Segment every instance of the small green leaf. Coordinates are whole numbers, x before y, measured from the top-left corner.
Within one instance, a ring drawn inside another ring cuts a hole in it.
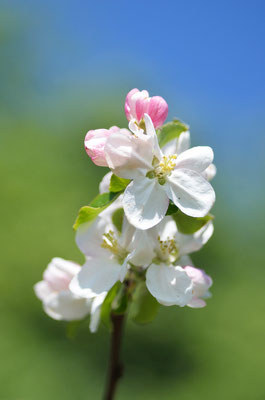
[[[122,178],[119,177],[113,174],[111,177],[110,184],[109,188],[110,192],[116,193],[117,192],[123,191],[127,186],[130,182],[130,180]]]
[[[158,136],[159,144],[161,148],[164,146],[169,142],[174,139],[179,137],[182,132],[188,131],[189,127],[188,125],[187,125],[183,122],[179,120],[173,120],[173,121],[166,124],[161,127],[158,131]]]
[[[121,234],[122,228],[124,214],[124,212],[123,208],[118,208],[120,209],[115,210],[113,214],[112,215],[112,221],[114,225]]]
[[[179,209],[171,200],[169,203],[169,204],[166,214],[167,215],[171,215],[176,213]]]
[[[112,330],[111,318],[110,317],[112,310],[112,303],[114,300],[122,284],[119,280],[109,291],[101,307],[101,309],[100,318],[104,325],[110,330]]]
[[[200,229],[207,223],[214,218],[211,214],[209,214],[204,217],[192,217],[187,215],[183,213],[179,210],[178,212],[172,215],[177,225],[178,231],[184,234],[192,234],[199,230]]]
[[[131,307],[130,312],[130,317],[137,323],[141,324],[145,324],[150,322],[154,319],[157,314],[160,305],[154,297],[150,293],[147,289],[145,282],[140,282],[137,286],[135,291],[133,295]]]
[[[104,193],[99,195],[93,200],[92,201],[89,206],[85,206],[80,209],[77,217],[73,227],[75,231],[81,224],[88,222],[92,222],[98,215],[101,212],[109,206],[113,201],[117,199],[121,192],[116,193],[108,192],[109,193]]]

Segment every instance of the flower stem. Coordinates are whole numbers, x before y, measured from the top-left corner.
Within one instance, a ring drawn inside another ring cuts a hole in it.
[[[111,336],[111,343],[108,373],[106,388],[104,400],[113,400],[115,393],[118,381],[123,375],[123,365],[120,360],[120,355],[121,343],[122,339],[123,327],[125,316],[124,314],[112,314],[111,318],[113,326],[113,330]]]

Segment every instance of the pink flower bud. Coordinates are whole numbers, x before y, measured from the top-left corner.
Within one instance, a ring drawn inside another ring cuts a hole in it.
[[[203,270],[195,268],[191,266],[185,266],[184,269],[189,277],[191,278],[193,285],[192,294],[193,292],[193,297],[189,304],[187,305],[193,308],[201,308],[205,306],[206,304],[204,300],[202,299],[209,298],[211,295],[208,289],[212,286],[212,281],[211,277],[206,274]]]
[[[105,144],[107,139],[112,133],[117,132],[120,130],[118,127],[114,126],[109,129],[109,130],[105,129],[101,129],[93,130],[88,131],[85,137],[85,141],[84,143],[86,152],[91,159],[96,165],[101,166],[107,167],[108,165],[105,156],[104,150]]]
[[[168,114],[168,106],[166,102],[163,98],[159,96],[149,97],[149,94],[147,90],[140,91],[137,89],[133,89],[126,95],[125,106],[125,113],[128,121],[135,119],[139,124],[144,118],[144,114],[147,113],[151,118],[155,128],[162,126]]]

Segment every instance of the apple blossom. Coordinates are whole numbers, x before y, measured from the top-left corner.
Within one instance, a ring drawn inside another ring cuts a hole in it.
[[[68,321],[81,319],[89,314],[91,305],[89,301],[73,294],[69,289],[69,285],[72,279],[81,269],[79,265],[71,261],[68,261],[61,258],[53,258],[44,272],[43,276],[43,280],[34,285],[34,290],[36,295],[43,303],[44,310],[51,318],[59,320],[66,320]]]
[[[115,133],[106,140],[105,153],[108,164],[115,174],[123,178],[132,179],[132,181],[125,190],[123,198],[123,205],[125,213],[130,223],[140,229],[148,229],[160,222],[166,213],[170,199],[184,213],[193,217],[203,217],[209,212],[215,200],[214,190],[202,174],[213,161],[213,152],[211,148],[206,146],[194,147],[179,154],[164,155],[159,147],[156,133],[150,117],[145,113],[146,135],[140,132],[136,135]]]
[[[104,150],[105,144],[108,137],[115,132],[126,132],[126,129],[121,129],[116,126],[114,126],[109,129],[100,129],[92,130],[88,131],[85,137],[84,146],[85,144],[85,149],[88,155],[94,163],[99,166],[108,166],[106,162]]]
[[[147,90],[140,91],[137,89],[133,89],[126,95],[125,108],[125,113],[128,121],[135,121],[140,128],[144,122],[144,113],[148,114],[152,120],[155,128],[162,126],[164,122],[167,117],[168,111],[168,106],[166,102],[163,98],[159,96],[149,97],[149,94]]]
[[[206,305],[205,299],[209,297],[212,280],[204,271],[193,266],[190,254],[201,249],[213,234],[212,216],[208,214],[215,201],[215,193],[209,181],[216,175],[212,149],[207,146],[190,147],[190,133],[187,126],[177,119],[162,126],[168,114],[168,106],[165,100],[158,96],[150,97],[146,90],[133,89],[126,96],[125,113],[129,123],[129,129],[121,129],[116,126],[88,131],[85,138],[85,150],[96,165],[111,168],[99,185],[99,195],[87,205],[81,208],[74,225],[76,232],[76,244],[85,257],[84,266],[59,258],[53,258],[44,272],[43,279],[34,286],[35,293],[42,302],[45,312],[53,319],[71,321],[90,317],[89,331],[96,332],[101,320],[112,332],[112,345],[108,384],[105,398],[113,398],[113,391],[120,373],[119,351],[124,318],[126,314],[137,323],[149,323],[156,315],[159,305],[201,308]]]
[[[179,265],[187,265],[187,260],[186,256],[201,249],[204,244],[206,244],[212,235],[214,228],[211,220],[200,229],[192,234],[184,234],[179,232],[175,222],[171,216],[166,216],[161,222],[154,227],[147,230],[139,230],[130,225],[126,218],[124,219],[123,230],[127,229],[127,235],[128,241],[127,248],[134,253],[130,260],[131,263],[137,266],[147,267],[151,262],[158,259],[165,262],[178,262]]]
[[[123,282],[129,266],[129,260],[134,256],[134,251],[129,251],[126,247],[128,233],[125,231],[120,235],[114,225],[110,222],[109,218],[105,218],[99,216],[93,224],[85,223],[78,228],[76,236],[76,242],[79,248],[86,257],[86,261],[79,273],[73,279],[70,285],[70,290],[77,295],[88,298],[92,298],[102,293],[107,291],[118,281]]]

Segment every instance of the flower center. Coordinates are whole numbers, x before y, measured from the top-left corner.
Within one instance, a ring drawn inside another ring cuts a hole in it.
[[[106,249],[110,251],[115,257],[117,261],[118,261],[121,265],[128,254],[128,252],[120,246],[114,232],[111,230],[107,233],[103,234],[103,243],[102,241],[101,247]]]
[[[174,238],[170,239],[169,237],[165,240],[161,240],[160,236],[157,237],[159,244],[156,251],[157,257],[151,261],[156,264],[160,264],[162,262],[167,264],[171,264],[175,262],[179,257],[179,251],[177,247],[176,242]]]
[[[163,156],[161,161],[158,160],[157,157],[154,157],[152,163],[154,169],[147,172],[146,176],[150,179],[152,179],[157,178],[159,183],[159,184],[164,185],[166,181],[167,176],[169,176],[174,168],[176,164],[175,160],[177,159],[177,154],[172,154],[174,155],[167,156]]]
[[[158,236],[159,246],[158,254],[160,259],[164,261],[169,261],[170,263],[175,262],[179,255],[179,252],[175,242],[174,238],[170,239],[169,237],[165,240],[162,241],[160,237],[161,236]]]

